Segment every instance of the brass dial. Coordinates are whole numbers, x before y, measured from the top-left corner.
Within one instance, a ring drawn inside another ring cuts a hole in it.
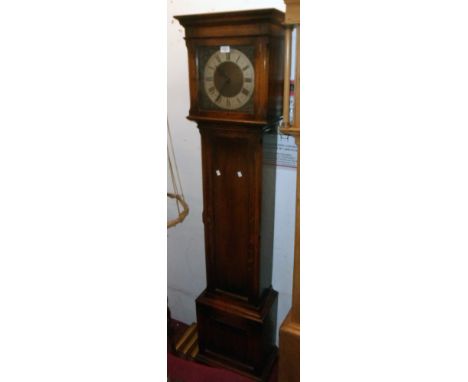
[[[254,68],[252,63],[244,53],[237,49],[229,48],[226,52],[217,51],[212,54],[205,64],[203,73],[204,75],[203,80],[205,92],[212,102],[222,109],[230,110],[234,110],[239,108],[246,104],[252,96],[254,88]]]

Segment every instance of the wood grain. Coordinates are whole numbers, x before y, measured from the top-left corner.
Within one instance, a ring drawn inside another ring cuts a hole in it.
[[[196,300],[199,350],[197,360],[213,365],[226,367],[259,381],[266,380],[277,355],[275,332],[278,294],[271,287],[273,246],[274,216],[275,172],[271,171],[266,172],[263,163],[263,136],[281,119],[283,94],[282,90],[284,71],[283,65],[284,31],[282,24],[285,15],[277,9],[180,16],[175,16],[184,27],[188,56],[190,99],[189,119],[196,122],[201,136],[203,191],[203,220],[205,228],[205,248],[207,287]],[[220,45],[247,46],[253,51],[254,81],[253,112],[202,108],[198,98],[203,89],[197,53],[199,47],[215,47]]]

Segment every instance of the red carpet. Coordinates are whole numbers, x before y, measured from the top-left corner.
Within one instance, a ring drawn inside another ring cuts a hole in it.
[[[253,382],[250,378],[245,377],[228,370],[206,366],[192,361],[188,361],[177,357],[172,354],[168,353],[168,374],[170,382]],[[275,365],[269,380],[269,382],[277,382],[277,366]]]

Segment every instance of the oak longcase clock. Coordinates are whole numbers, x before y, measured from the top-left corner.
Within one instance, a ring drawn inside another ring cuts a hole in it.
[[[275,168],[264,164],[264,134],[273,134],[281,116],[282,109],[284,14],[274,8],[248,11],[176,16],[185,29],[185,38],[188,51],[190,106],[188,118],[196,122],[201,135],[203,182],[203,220],[205,228],[205,250],[207,278],[207,287],[196,300],[199,347],[198,360],[208,364],[226,367],[261,381],[266,379],[274,362],[277,352],[275,344],[277,293],[272,287],[272,258],[274,222]]]

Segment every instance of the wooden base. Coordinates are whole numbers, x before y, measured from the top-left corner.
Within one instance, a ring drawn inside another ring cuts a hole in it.
[[[290,311],[281,325],[279,333],[280,348],[279,361],[279,381],[284,382],[300,382],[300,325],[291,320],[291,311]]]
[[[215,367],[220,367],[231,370],[239,374],[250,378],[255,381],[262,382],[268,381],[275,361],[279,350],[275,347],[268,358],[264,365],[260,375],[255,374],[251,371],[246,369],[244,365],[238,363],[230,359],[214,354],[198,354],[195,359],[196,361]]]
[[[252,306],[246,302],[218,294],[205,291],[196,300],[198,328],[199,352],[195,359],[209,365],[227,368],[258,381],[267,381],[278,352],[275,343],[275,337],[277,302],[277,292],[270,288],[265,294],[257,306]]]

